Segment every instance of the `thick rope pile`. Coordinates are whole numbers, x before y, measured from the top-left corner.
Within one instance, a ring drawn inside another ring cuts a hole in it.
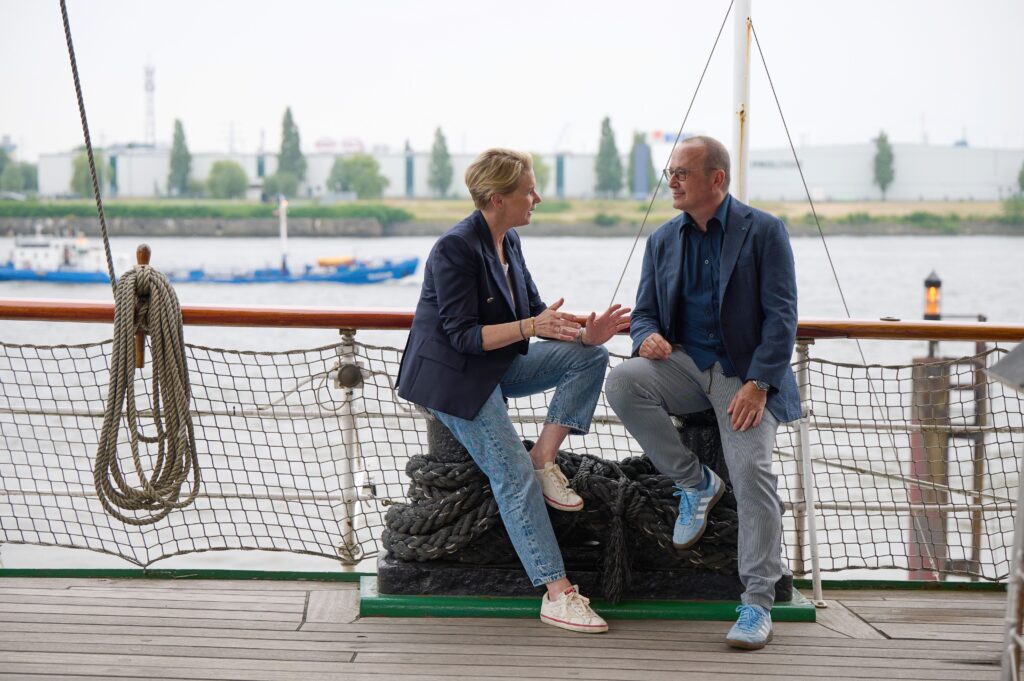
[[[707,531],[695,547],[678,551],[671,542],[678,505],[672,481],[657,472],[647,457],[631,458],[618,462],[562,451],[556,460],[573,488],[585,501],[584,510],[572,513],[549,511],[567,568],[601,569],[604,598],[616,602],[628,588],[632,569],[695,569],[735,574],[738,520],[731,488],[710,513]],[[405,470],[410,480],[407,504],[396,504],[389,509],[381,545],[395,557],[405,561],[442,561],[482,565],[515,564],[519,563],[503,525],[488,480],[450,435],[438,437],[431,433],[431,455],[412,457]],[[687,428],[688,444],[715,472],[724,473],[716,428]]]
[[[125,273],[116,287],[115,317],[107,403],[93,470],[95,487],[105,511],[127,524],[142,525],[158,522],[172,510],[189,505],[197,495],[201,479],[189,406],[191,395],[185,356],[180,306],[176,295],[165,275],[146,265],[140,265]],[[135,332],[145,332],[150,336],[152,376],[152,419],[156,432],[152,437],[140,432],[135,397]],[[119,428],[125,404],[132,459],[140,487],[130,485],[122,472],[117,450]],[[144,469],[139,446],[140,442],[157,445],[156,459],[149,476]],[[191,472],[192,486],[187,498],[180,501],[181,491]],[[119,510],[144,512],[128,516]]]

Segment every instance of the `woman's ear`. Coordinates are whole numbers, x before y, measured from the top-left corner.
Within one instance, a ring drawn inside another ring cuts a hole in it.
[[[500,194],[494,193],[490,198],[490,204],[493,209],[502,209],[504,201],[504,196]]]

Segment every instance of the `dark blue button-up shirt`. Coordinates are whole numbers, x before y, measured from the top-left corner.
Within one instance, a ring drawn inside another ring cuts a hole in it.
[[[707,230],[701,233],[690,215],[685,214],[680,236],[682,257],[677,323],[672,331],[670,342],[681,345],[702,372],[719,361],[726,376],[735,376],[735,371],[726,353],[722,340],[719,312],[720,263],[722,246],[731,198],[728,194],[707,224]]]

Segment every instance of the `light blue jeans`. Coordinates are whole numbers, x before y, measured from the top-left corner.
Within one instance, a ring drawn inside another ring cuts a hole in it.
[[[523,397],[555,388],[545,422],[567,426],[573,434],[585,434],[589,429],[604,378],[608,355],[604,346],[583,346],[575,342],[543,341],[531,344],[528,354],[516,358],[474,419],[466,420],[434,409],[430,410],[466,448],[473,459],[488,478],[507,532],[532,584],[539,586],[565,577],[565,568],[531,459],[511,421],[504,398]]]

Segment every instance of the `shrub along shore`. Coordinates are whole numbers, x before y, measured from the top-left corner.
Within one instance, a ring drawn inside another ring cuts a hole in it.
[[[821,203],[814,206],[823,231],[830,234],[870,235],[879,234],[1024,234],[1024,199],[1016,198],[1005,202]],[[275,205],[257,202],[165,200],[113,200],[103,203],[111,234],[127,236],[274,236],[279,231]],[[289,233],[295,236],[402,236],[439,234],[473,210],[469,200],[350,202],[327,205],[302,200],[291,202],[288,209]],[[530,230],[531,234],[557,236],[635,236],[646,216],[645,234],[676,214],[667,200],[648,205],[647,201],[598,199],[587,201],[548,200],[538,205]],[[38,224],[47,232],[80,232],[91,236],[100,232],[94,203],[90,201],[0,201],[0,234],[31,233]],[[754,203],[783,219],[794,236],[817,234],[817,224],[806,203]]]

